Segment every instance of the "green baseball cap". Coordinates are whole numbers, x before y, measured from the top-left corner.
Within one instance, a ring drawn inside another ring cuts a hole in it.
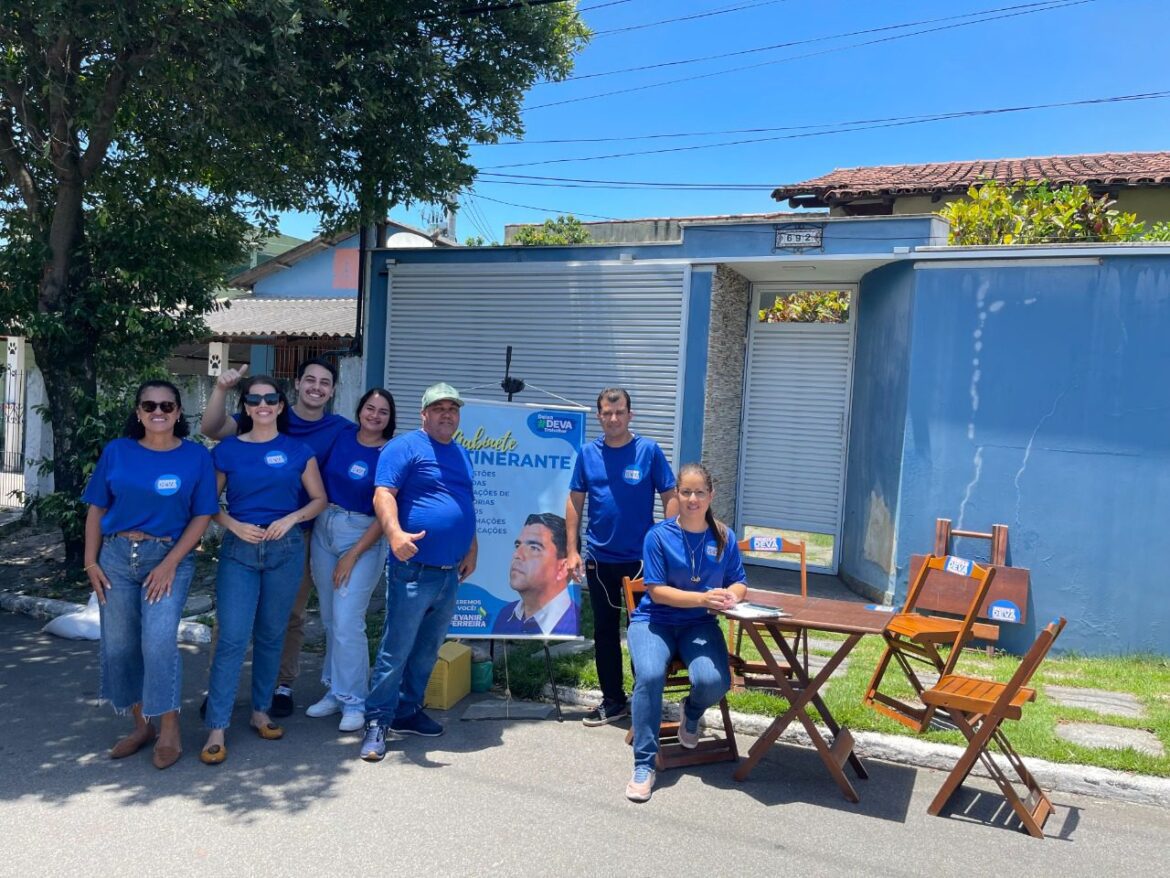
[[[456,389],[450,384],[443,382],[439,382],[428,387],[423,394],[421,408],[425,409],[431,405],[444,400],[450,400],[460,407],[464,406],[464,402]]]

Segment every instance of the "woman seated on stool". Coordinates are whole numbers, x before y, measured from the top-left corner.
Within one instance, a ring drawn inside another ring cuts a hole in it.
[[[668,664],[675,656],[687,665],[691,686],[690,695],[680,704],[679,744],[691,750],[698,744],[698,722],[707,708],[718,703],[730,687],[729,662],[724,637],[715,613],[735,606],[746,594],[745,574],[734,533],[711,513],[713,487],[710,473],[702,464],[688,463],[681,468],[678,479],[679,515],[655,525],[645,537],[643,558],[646,592],[631,618],[626,638],[636,678],[632,702],[634,771],[624,793],[631,801],[649,801],[654,784],[663,692]]]

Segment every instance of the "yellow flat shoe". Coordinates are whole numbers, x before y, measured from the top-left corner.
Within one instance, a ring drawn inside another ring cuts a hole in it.
[[[226,758],[226,747],[222,745],[211,745],[203,749],[200,754],[200,759],[204,764],[211,765],[217,765],[223,763]]]
[[[252,725],[252,727],[262,739],[269,740],[278,740],[283,737],[284,731],[282,727],[272,722],[268,722],[261,726]]]

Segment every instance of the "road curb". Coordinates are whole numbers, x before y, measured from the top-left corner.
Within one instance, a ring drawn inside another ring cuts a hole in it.
[[[1082,765],[1058,764],[1030,757],[1026,760],[1028,768],[1046,791],[1069,793],[1120,802],[1170,808],[1170,779],[1136,774]],[[915,767],[951,771],[963,751],[962,747],[931,742],[911,737],[861,731],[852,732],[856,751],[862,757]],[[732,722],[735,732],[755,737],[762,735],[770,723],[769,717],[731,711]],[[558,686],[557,692],[562,703],[593,707],[601,701],[601,692]],[[789,727],[780,737],[779,741],[805,746],[812,746],[804,729]],[[709,710],[700,722],[706,728],[720,728],[723,722],[717,710]],[[664,705],[664,713],[676,718],[677,708],[673,705]],[[982,765],[978,764],[972,774],[989,777]],[[1010,773],[1005,761],[997,753],[996,760]],[[546,686],[544,692],[546,698],[552,699],[552,691]]]
[[[85,609],[85,605],[51,598],[36,597],[10,592],[0,592],[0,610],[28,616],[37,619],[49,620],[62,615],[76,613]],[[211,629],[202,623],[191,621],[181,621],[178,630],[178,641],[182,643],[197,644],[206,644],[211,642]]]

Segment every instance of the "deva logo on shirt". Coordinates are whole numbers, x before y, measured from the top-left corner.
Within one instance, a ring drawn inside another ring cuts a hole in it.
[[[717,546],[713,543],[708,543],[706,546],[706,555],[710,558],[714,559],[717,558]]]
[[[285,453],[277,450],[266,452],[264,459],[266,464],[272,467],[282,467],[286,465],[288,459]]]
[[[367,475],[369,468],[367,464],[363,461],[357,461],[352,463],[347,472],[349,477],[354,480],[361,480]]]
[[[638,466],[628,466],[623,473],[623,480],[630,484],[635,485],[642,481],[643,474],[641,470]]]
[[[165,474],[159,476],[154,483],[154,488],[157,494],[164,496],[170,496],[176,494],[180,489],[182,483],[180,477],[174,474]]]

